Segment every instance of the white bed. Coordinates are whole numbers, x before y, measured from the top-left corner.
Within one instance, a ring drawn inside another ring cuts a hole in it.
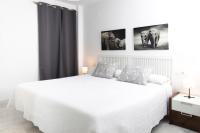
[[[24,118],[31,121],[45,133],[150,133],[153,127],[157,125],[162,118],[167,114],[167,105],[168,99],[172,92],[172,89],[170,84],[161,85],[150,83],[146,85],[140,85],[118,81],[113,79],[109,79],[99,78],[88,75],[84,75],[67,78],[43,81],[39,81],[31,83],[20,84],[15,91],[15,105],[16,109],[24,113]],[[98,60],[103,62],[112,64],[113,62],[120,69],[124,68],[129,62],[133,63],[142,67],[146,66],[152,69],[152,73],[171,77],[171,70],[172,62],[171,58],[165,57],[132,56],[119,56],[101,55]]]
[[[15,91],[15,106],[17,110],[24,112],[24,118],[31,121],[40,128],[40,130],[46,133],[150,133],[152,128],[157,125],[162,118],[167,114],[167,102],[168,98],[171,94],[171,89],[170,85],[159,85],[150,83],[145,86],[130,83],[122,82],[111,79],[98,78],[88,75],[81,76],[78,76],[67,78],[43,81],[39,81],[31,83],[20,84]]]

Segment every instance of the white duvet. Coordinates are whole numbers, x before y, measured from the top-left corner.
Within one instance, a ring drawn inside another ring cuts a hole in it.
[[[15,91],[15,105],[16,109],[24,112],[24,118],[31,121],[45,133],[150,133],[152,128],[157,125],[162,118],[167,114],[167,100],[171,92],[171,87],[162,85],[151,84],[143,85],[139,85],[108,79],[94,77],[87,75],[78,76],[67,78],[43,81],[39,81],[31,83],[20,84]]]

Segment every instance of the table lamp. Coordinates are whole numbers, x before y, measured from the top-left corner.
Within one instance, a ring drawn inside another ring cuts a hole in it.
[[[188,98],[190,99],[191,98],[195,98],[196,97],[192,97],[191,94],[191,88],[193,88],[194,84],[191,78],[187,77],[187,79],[186,77],[184,81],[183,85],[184,83],[184,88],[188,89],[188,95],[187,96],[183,96]]]
[[[88,67],[81,67],[81,73],[83,74],[87,74],[88,72]]]

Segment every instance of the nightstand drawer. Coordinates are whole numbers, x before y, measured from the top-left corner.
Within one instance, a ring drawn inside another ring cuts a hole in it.
[[[200,131],[200,117],[195,116],[183,113],[177,111],[173,111],[172,109],[170,116],[170,123],[173,124],[187,128],[192,130],[199,131]]]
[[[174,100],[172,100],[172,110],[178,111],[184,113],[191,114],[189,115],[194,115],[200,117],[200,106],[199,105],[195,105],[190,103],[183,102]]]

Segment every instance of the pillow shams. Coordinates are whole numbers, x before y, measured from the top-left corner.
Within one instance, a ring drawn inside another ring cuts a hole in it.
[[[110,79],[113,78],[114,74],[116,69],[115,70],[115,65],[102,63],[98,63],[96,68],[92,75],[93,76],[97,77],[106,78]]]
[[[168,77],[160,75],[155,74],[151,74],[149,77],[149,78],[148,82],[155,83],[161,85],[165,83],[170,82],[170,79]]]
[[[114,77],[116,78],[120,78],[119,77],[122,72],[122,70],[120,69],[116,69],[115,74],[114,72]]]
[[[92,75],[94,73],[95,69],[95,67],[92,67],[88,69],[88,73],[86,74]]]
[[[135,67],[130,67],[126,66],[123,70],[121,74],[118,79],[118,80],[126,82],[128,82],[137,84],[146,85],[149,78],[149,76],[151,73],[151,69],[145,68],[136,67],[134,68]]]

